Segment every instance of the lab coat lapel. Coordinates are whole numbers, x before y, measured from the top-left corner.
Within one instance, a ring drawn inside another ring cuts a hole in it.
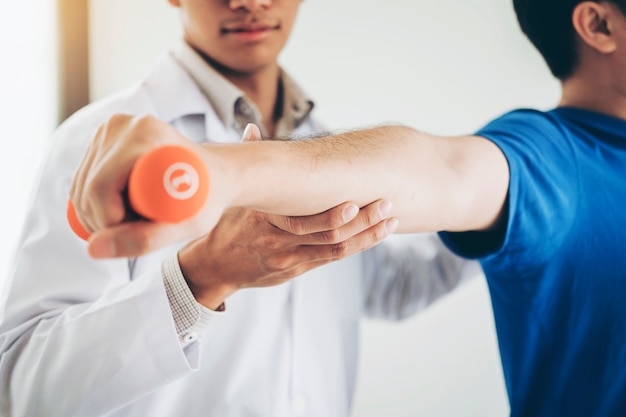
[[[196,119],[203,116],[204,141],[208,141],[223,143],[231,143],[240,141],[240,136],[234,128],[224,126],[206,97],[191,77],[169,53],[162,57],[145,81],[143,85],[151,96],[155,109],[156,115],[160,120],[179,125],[187,123],[180,119]],[[203,140],[195,135],[189,138],[199,143]]]

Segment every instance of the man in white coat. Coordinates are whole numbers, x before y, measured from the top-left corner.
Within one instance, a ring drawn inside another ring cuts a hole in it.
[[[395,219],[386,219],[390,204],[379,200],[360,210],[349,202],[321,215],[304,218],[283,218],[245,210],[231,210],[208,236],[143,255],[141,247],[122,249],[136,257],[98,260],[88,255],[87,246],[69,229],[65,215],[70,183],[96,127],[115,113],[151,115],[169,123],[194,141],[238,142],[247,123],[261,125],[265,136],[294,138],[322,132],[312,115],[313,103],[278,64],[277,58],[289,35],[300,0],[168,0],[180,13],[186,39],[162,57],[148,76],[128,90],[86,107],[67,120],[57,131],[33,197],[3,301],[4,316],[0,328],[0,415],[13,417],[124,416],[248,416],[277,417],[297,415],[340,417],[349,415],[355,384],[360,320],[364,315],[392,319],[407,317],[454,287],[476,269],[443,249],[434,238],[415,236],[416,244],[400,246],[378,245],[360,255],[346,256],[372,246],[394,230]]]

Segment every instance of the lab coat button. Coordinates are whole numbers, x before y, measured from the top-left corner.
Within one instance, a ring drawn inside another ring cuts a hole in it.
[[[301,414],[303,413],[307,410],[308,406],[308,402],[307,398],[303,395],[298,395],[293,398],[291,404],[293,413]]]
[[[198,335],[197,332],[193,331],[189,331],[189,332],[184,333],[181,338],[186,343],[191,343],[197,340],[198,339]]]

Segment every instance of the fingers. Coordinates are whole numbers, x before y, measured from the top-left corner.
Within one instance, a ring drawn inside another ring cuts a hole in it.
[[[385,200],[379,200],[364,207],[359,210],[353,203],[346,203],[318,215],[298,217],[290,217],[272,216],[270,221],[278,227],[295,235],[299,235],[297,240],[299,244],[310,245],[322,245],[339,243],[376,225],[388,217],[392,209],[391,203]]]
[[[73,178],[70,193],[70,198],[75,209],[76,218],[90,236],[89,251],[93,258],[128,257],[135,257],[160,248],[168,244],[207,233],[218,221],[225,207],[219,199],[201,207],[203,212],[181,223],[169,224],[157,222],[134,221],[138,217],[127,200],[128,181],[132,170],[139,158],[164,145],[180,145],[191,148],[193,144],[170,125],[151,116],[134,116],[118,114],[108,119],[96,132]],[[258,137],[260,132],[252,128],[247,136]]]
[[[97,140],[104,127],[100,125],[94,137],[90,143],[80,164],[75,173],[73,178],[70,190],[70,195],[72,199],[75,212],[80,223],[89,234],[94,231],[95,227],[90,216],[85,213],[89,213],[88,202],[84,197],[84,189],[89,168],[97,153]]]
[[[70,196],[75,206],[78,219],[88,232],[92,232],[112,224],[120,223],[124,219],[125,209],[121,191],[125,188],[126,180],[132,167],[131,155],[121,154],[116,159],[114,164],[108,164],[107,154],[116,145],[107,139],[125,130],[133,118],[125,115],[116,115],[98,129],[91,142],[80,165],[75,173],[70,191]]]
[[[305,245],[299,246],[293,255],[302,263],[311,262],[317,263],[322,262],[322,264],[342,259],[346,257],[368,249],[374,246],[396,231],[399,223],[397,219],[392,218],[381,222],[349,238],[338,243],[323,245]]]
[[[309,237],[328,243],[338,243],[357,235],[377,225],[384,220],[388,218],[392,210],[392,203],[386,200],[378,200],[360,209],[358,215],[350,222],[334,231],[322,232],[313,235]]]
[[[262,140],[262,135],[260,130],[257,125],[252,123],[248,123],[243,133],[242,138],[243,141],[258,141]]]
[[[257,271],[254,275],[254,280],[239,281],[238,285],[242,288],[249,287],[260,287],[280,284],[307,271],[354,254],[372,247],[396,231],[398,224],[398,220],[394,218],[380,222],[374,226],[369,228],[342,242],[328,245],[302,245],[282,248],[285,250],[272,250],[261,257],[262,265],[258,270],[265,272],[261,274]]]
[[[88,232],[92,232],[121,223],[128,215],[124,199],[129,177],[135,163],[141,156],[160,146],[184,140],[171,126],[150,116],[135,116],[116,114],[100,127],[95,134],[73,178],[70,195],[76,209],[78,219]]]
[[[308,235],[313,233],[329,231],[343,226],[355,218],[359,213],[359,207],[352,203],[344,203],[324,212],[316,215],[292,217],[269,214],[267,216],[268,221],[275,226],[287,232],[297,235]]]
[[[171,243],[184,239],[186,235],[180,233],[181,229],[174,224],[155,223],[148,221],[135,221],[122,224],[108,228],[91,236],[88,243],[88,252],[90,256],[96,259],[117,258],[132,258],[144,255],[155,250],[160,249]]]

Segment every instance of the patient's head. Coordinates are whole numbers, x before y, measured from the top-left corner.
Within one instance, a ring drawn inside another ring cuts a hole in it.
[[[542,55],[554,76],[562,80],[567,78],[573,74],[580,62],[579,46],[581,41],[589,43],[580,37],[581,27],[577,28],[573,22],[575,19],[589,30],[600,32],[613,29],[623,30],[623,28],[606,28],[609,21],[614,23],[624,19],[626,11],[626,0],[598,1],[566,0],[513,0],[514,6],[521,29]]]

